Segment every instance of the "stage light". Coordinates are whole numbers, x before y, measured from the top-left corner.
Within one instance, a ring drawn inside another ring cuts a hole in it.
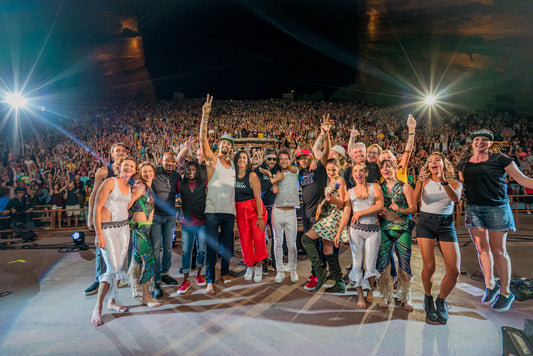
[[[22,109],[27,106],[28,100],[28,99],[24,97],[21,93],[17,92],[13,93],[10,93],[6,94],[4,98],[4,102],[6,103],[15,109],[15,110]]]
[[[434,104],[436,101],[436,97],[433,95],[429,95],[425,97],[424,102],[425,104],[430,106]]]
[[[84,232],[79,232],[77,231],[72,234],[73,244],[76,246],[84,246],[85,244],[85,236]]]

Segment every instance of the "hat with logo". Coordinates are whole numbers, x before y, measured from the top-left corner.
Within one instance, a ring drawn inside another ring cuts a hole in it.
[[[223,134],[220,138],[220,140],[225,140],[229,141],[233,146],[234,141],[232,136],[228,134]]]
[[[471,135],[471,139],[473,139],[476,137],[482,136],[487,138],[492,141],[494,140],[494,136],[493,132],[487,129],[483,129],[475,131]]]
[[[311,157],[311,153],[310,150],[306,149],[300,149],[299,151],[298,149],[296,156],[297,158],[301,156],[307,156]]]

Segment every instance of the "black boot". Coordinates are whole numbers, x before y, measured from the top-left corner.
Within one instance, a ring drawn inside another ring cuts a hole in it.
[[[346,293],[346,286],[343,277],[342,272],[339,261],[338,255],[332,254],[330,255],[325,255],[326,260],[329,266],[329,271],[330,269],[331,276],[335,281],[335,285],[332,287],[326,289],[325,291],[329,293]]]
[[[448,318],[448,306],[445,299],[440,299],[442,298],[438,297],[435,302],[436,308],[436,315],[437,313],[439,323],[443,324],[447,324]]]
[[[320,261],[319,255],[314,242],[311,238],[306,235],[303,235],[301,241],[312,264],[314,272],[317,277],[317,281],[316,290],[319,290],[325,282],[327,273],[326,269],[323,268]]]
[[[432,295],[429,296],[425,295],[424,302],[424,308],[426,312],[426,319],[430,320],[431,321],[437,321],[438,317],[435,310],[435,306]]]

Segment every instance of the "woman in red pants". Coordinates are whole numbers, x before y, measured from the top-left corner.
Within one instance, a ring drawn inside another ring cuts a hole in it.
[[[240,151],[236,155],[234,159],[236,170],[235,196],[236,208],[236,216],[243,259],[247,267],[244,277],[245,280],[251,280],[253,276],[256,283],[262,281],[262,267],[261,263],[267,256],[266,244],[264,236],[265,226],[265,222],[267,219],[267,213],[261,200],[261,185],[256,173],[252,171],[252,165],[248,153],[244,151]]]

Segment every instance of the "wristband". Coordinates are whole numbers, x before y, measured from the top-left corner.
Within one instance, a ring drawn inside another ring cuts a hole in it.
[[[412,132],[414,133],[410,133],[407,135],[414,135],[416,133]]]
[[[443,183],[441,181],[441,185],[443,186],[445,186],[449,185],[449,182],[447,181]]]

